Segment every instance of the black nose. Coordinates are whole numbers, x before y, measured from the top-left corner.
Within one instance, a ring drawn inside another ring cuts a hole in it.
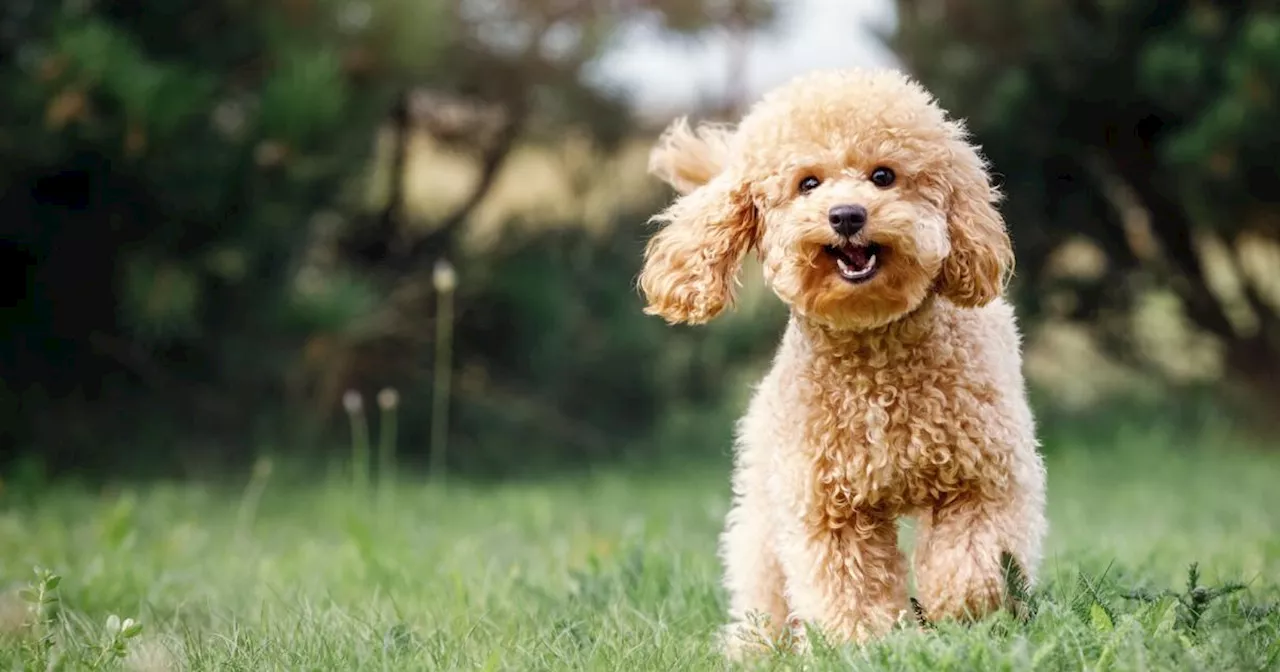
[[[861,205],[843,204],[832,207],[829,211],[829,221],[834,230],[842,236],[849,237],[857,233],[865,224],[867,220],[867,209]]]

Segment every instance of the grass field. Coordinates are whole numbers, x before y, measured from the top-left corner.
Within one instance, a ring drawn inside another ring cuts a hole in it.
[[[536,483],[430,486],[402,481],[393,492],[361,494],[337,480],[310,484],[263,472],[245,489],[175,484],[94,492],[64,484],[26,495],[9,488],[0,517],[0,578],[9,588],[0,598],[0,669],[45,669],[50,658],[67,669],[198,670],[692,670],[725,668],[708,642],[724,615],[714,545],[727,502],[726,474],[723,466],[659,472],[636,468]],[[760,662],[769,669],[1278,669],[1280,657],[1280,454],[1226,448],[1220,440],[1152,435],[1117,439],[1117,445],[1049,446],[1052,527],[1044,584],[1034,594],[1038,613],[1026,624],[1004,613],[967,628],[944,623],[931,632],[909,627],[866,649],[819,647],[810,660],[780,654]],[[1239,581],[1247,588],[1211,602],[1198,617],[1170,596],[1150,604],[1121,597],[1130,588],[1183,590],[1192,561],[1198,561],[1204,587]],[[61,580],[38,579],[34,565],[55,572]]]

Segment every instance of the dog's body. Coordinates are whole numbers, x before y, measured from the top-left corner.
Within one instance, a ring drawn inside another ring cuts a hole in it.
[[[733,619],[749,624],[753,612],[769,617],[765,635],[772,639],[791,618],[811,622],[856,641],[888,630],[907,606],[905,561],[898,548],[897,517],[911,515],[919,518],[915,569],[920,600],[931,616],[956,616],[995,609],[1003,590],[1000,553],[1007,550],[1029,568],[1038,564],[1043,484],[1029,410],[1021,394],[1017,336],[1009,306],[1002,301],[977,309],[959,309],[940,298],[907,319],[858,336],[833,334],[793,318],[772,368],[759,387],[740,426],[734,482],[735,500],[721,544]]]
[[[654,153],[651,167],[682,195],[656,219],[669,223],[650,243],[640,281],[653,312],[673,322],[703,323],[725,308],[741,258],[752,247],[760,254],[768,284],[793,310],[778,352],[738,428],[733,504],[721,543],[733,622],[726,643],[734,651],[808,621],[840,639],[860,641],[887,631],[907,611],[906,562],[897,546],[897,518],[917,515],[919,534],[914,562],[919,598],[930,618],[979,616],[998,607],[1006,589],[1000,556],[1008,552],[1034,582],[1044,531],[1044,476],[1021,370],[1020,340],[1012,308],[1000,297],[1013,254],[982,161],[957,122],[948,121],[925,91],[895,72],[821,72],[797,80],[765,98],[734,131],[714,126],[693,134],[682,122],[673,126]]]

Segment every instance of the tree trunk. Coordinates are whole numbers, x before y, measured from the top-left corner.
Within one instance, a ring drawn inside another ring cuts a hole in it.
[[[1151,228],[1173,272],[1165,273],[1170,285],[1181,299],[1188,317],[1199,327],[1214,335],[1222,345],[1226,384],[1239,392],[1240,408],[1257,415],[1264,424],[1280,426],[1280,335],[1277,330],[1280,320],[1257,296],[1247,278],[1242,278],[1246,296],[1258,318],[1258,330],[1250,334],[1241,333],[1231,322],[1224,307],[1210,288],[1207,271],[1195,243],[1195,228],[1184,208],[1158,184],[1158,166],[1147,157],[1114,151],[1112,156],[1119,175],[1128,183],[1151,217]]]
[[[1238,340],[1225,344],[1224,362],[1228,379],[1236,384],[1237,397],[1240,401],[1240,407],[1247,411],[1266,428],[1280,430],[1280,352],[1271,347],[1263,334],[1251,338]]]

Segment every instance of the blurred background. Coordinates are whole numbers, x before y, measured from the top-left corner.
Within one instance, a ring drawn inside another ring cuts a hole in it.
[[[1187,0],[789,0],[7,0],[0,7],[0,456],[7,474],[161,474],[186,477],[246,468],[265,453],[319,465],[350,444],[351,416],[379,424],[395,406],[400,460],[414,468],[443,468],[473,477],[519,477],[631,460],[652,465],[727,456],[730,427],[775,347],[786,313],[749,266],[739,309],[704,328],[669,327],[644,314],[634,284],[651,215],[672,195],[645,171],[648,147],[674,115],[733,120],[761,91],[819,66],[891,66],[909,70],[970,126],[996,168],[1019,260],[1013,291],[1026,336],[1026,366],[1048,451],[1065,435],[1083,447],[1149,428],[1225,426],[1271,439],[1280,425],[1280,2]]]

